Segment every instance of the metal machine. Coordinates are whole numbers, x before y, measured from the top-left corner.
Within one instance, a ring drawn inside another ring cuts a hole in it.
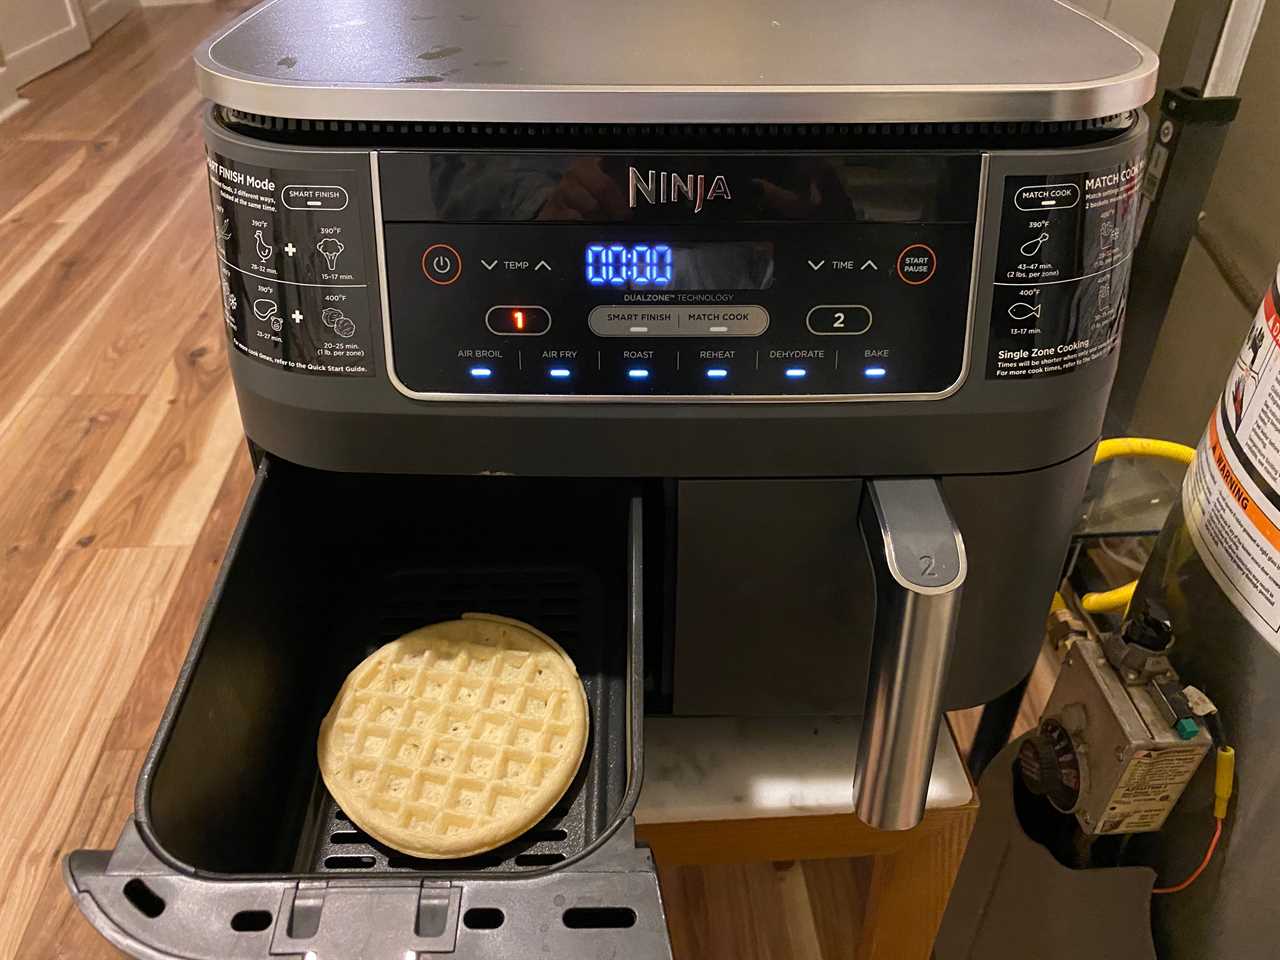
[[[1123,319],[1156,58],[1143,46],[1057,0],[881,3],[815,0],[769,9],[729,3],[430,2],[273,0],[249,12],[197,50],[230,364],[259,477],[138,787],[136,814],[115,851],[73,853],[67,879],[82,909],[110,940],[137,957],[398,958],[417,954],[669,957],[653,862],[631,839],[647,716],[861,716],[848,751],[858,815],[884,830],[914,826],[923,810],[941,709],[987,701],[1028,672],[1099,433]],[[580,778],[547,823],[492,855],[454,863],[411,861],[355,831],[317,780],[315,728],[342,676],[378,642],[469,608],[530,620],[574,656],[591,701],[592,740]]]

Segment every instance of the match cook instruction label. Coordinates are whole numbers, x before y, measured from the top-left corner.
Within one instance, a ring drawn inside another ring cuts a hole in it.
[[[1274,277],[1230,374],[1225,391],[1212,416],[1183,483],[1182,496],[1186,524],[1203,563],[1242,616],[1276,648],[1280,651],[1280,316],[1276,313],[1280,297]]]
[[[374,376],[371,295],[371,278],[365,262],[359,213],[352,199],[363,195],[356,171],[292,171],[253,165],[209,152],[207,158],[225,323],[236,350],[270,365],[304,374],[337,377]]]
[[[1006,177],[994,285],[986,375],[988,379],[1028,379],[1058,375],[1112,355],[1120,339],[1138,211],[1143,160],[1139,156],[1108,168],[1084,173]]]

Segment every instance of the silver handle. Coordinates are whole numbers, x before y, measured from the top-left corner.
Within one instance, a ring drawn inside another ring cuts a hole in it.
[[[901,830],[917,826],[923,815],[939,726],[942,692],[954,643],[960,598],[967,567],[963,541],[946,504],[940,482],[935,479],[896,479],[866,481],[858,516],[874,576],[876,600],[871,658],[863,725],[854,777],[854,805],[858,817],[876,829]]]

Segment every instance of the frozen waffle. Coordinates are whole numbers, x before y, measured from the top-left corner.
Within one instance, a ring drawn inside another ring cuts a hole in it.
[[[394,849],[419,858],[458,858],[491,850],[515,838],[539,822],[563,796],[573,780],[586,750],[589,717],[585,693],[572,660],[553,640],[523,622],[484,614],[465,614],[462,619],[425,626],[378,649],[351,671],[321,725],[317,755],[324,783],[343,811],[370,836]]]

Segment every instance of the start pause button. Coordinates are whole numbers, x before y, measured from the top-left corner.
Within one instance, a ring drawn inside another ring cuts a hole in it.
[[[933,249],[924,243],[915,243],[907,246],[900,253],[897,259],[897,272],[900,279],[910,285],[921,285],[928,282],[933,276],[937,267],[937,257]]]

